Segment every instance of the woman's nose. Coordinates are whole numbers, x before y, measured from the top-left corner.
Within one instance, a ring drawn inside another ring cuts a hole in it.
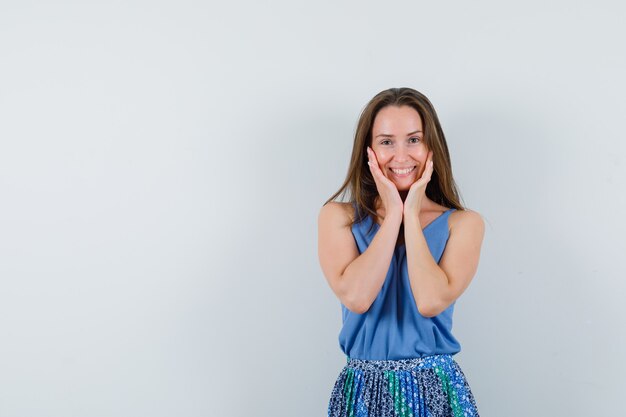
[[[408,151],[404,145],[399,145],[395,150],[394,154],[394,158],[397,160],[403,161],[407,157],[408,153]]]

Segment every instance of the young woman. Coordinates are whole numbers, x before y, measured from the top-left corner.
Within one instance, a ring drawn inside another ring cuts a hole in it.
[[[328,417],[351,416],[389,417],[396,416],[479,416],[476,401],[461,367],[452,356],[460,351],[460,344],[451,332],[454,304],[470,283],[477,270],[484,233],[484,223],[479,213],[461,206],[453,177],[447,144],[435,110],[426,96],[411,88],[393,88],[376,94],[363,110],[357,127],[348,175],[343,185],[321,208],[318,221],[318,253],[322,270],[332,290],[341,302],[343,326],[339,335],[339,345],[348,359],[333,387],[328,407]],[[332,201],[340,194],[350,190],[350,200],[346,203]]]

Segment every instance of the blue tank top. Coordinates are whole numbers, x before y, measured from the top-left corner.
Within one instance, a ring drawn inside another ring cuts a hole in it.
[[[341,349],[348,358],[379,360],[393,360],[420,357],[436,354],[457,354],[461,349],[460,344],[451,333],[453,310],[456,301],[438,315],[431,318],[422,316],[418,310],[410,286],[405,245],[400,245],[395,248],[391,263],[383,285],[378,295],[368,310],[362,314],[353,313],[341,303],[343,324],[338,338]],[[449,214],[456,209],[450,209],[440,215],[422,230],[433,258],[439,263],[449,237],[448,220]],[[351,226],[360,253],[365,252],[380,226],[368,215],[364,220]],[[372,231],[368,232],[373,222]]]

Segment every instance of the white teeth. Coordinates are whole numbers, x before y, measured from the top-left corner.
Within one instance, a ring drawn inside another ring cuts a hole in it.
[[[409,168],[401,170],[393,169],[391,169],[393,172],[399,175],[403,175],[408,173],[412,171],[415,167],[411,168]]]

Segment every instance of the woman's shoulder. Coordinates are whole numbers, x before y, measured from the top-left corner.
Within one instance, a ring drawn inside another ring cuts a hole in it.
[[[320,221],[324,219],[337,224],[342,224],[345,226],[349,225],[353,221],[354,215],[354,207],[352,203],[348,202],[344,202],[330,201],[321,207],[319,217]]]
[[[478,212],[474,210],[467,208],[462,209],[457,209],[452,212],[449,217],[448,221],[451,233],[456,227],[457,230],[464,229],[468,229],[476,231],[484,231],[484,221],[482,215]]]

